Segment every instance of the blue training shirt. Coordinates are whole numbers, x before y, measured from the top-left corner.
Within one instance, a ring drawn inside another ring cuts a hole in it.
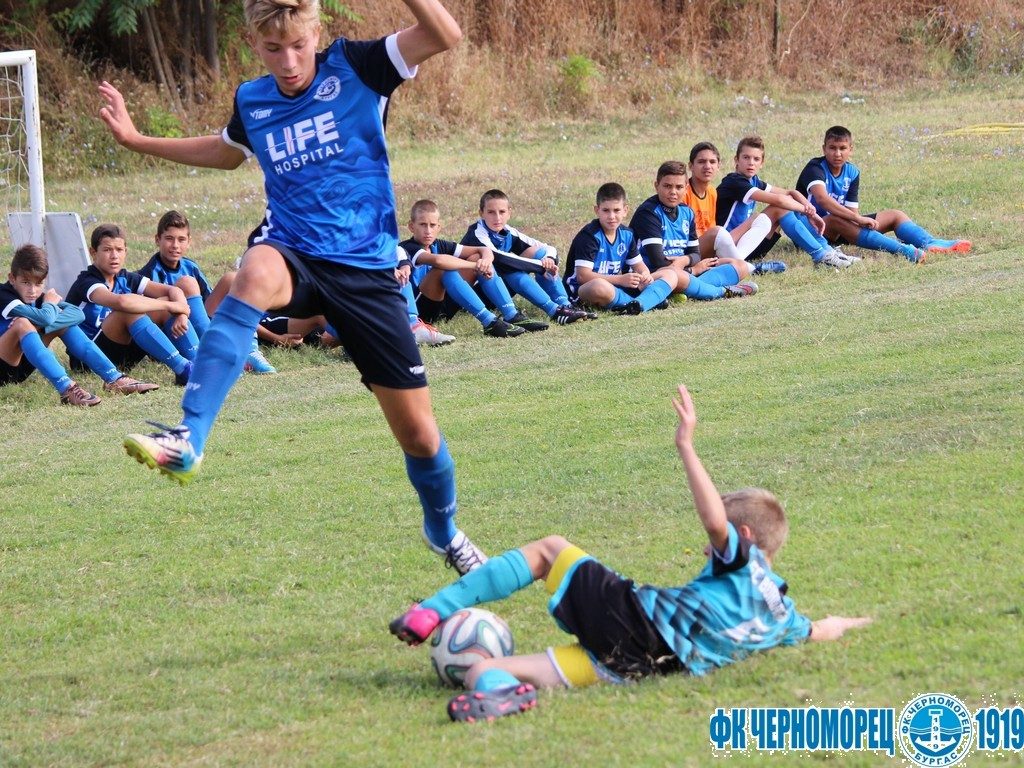
[[[653,271],[662,266],[653,262],[649,250],[650,246],[661,246],[664,257],[670,261],[685,256],[698,253],[698,239],[694,212],[688,206],[680,205],[674,209],[665,209],[656,194],[643,202],[635,211],[629,225],[637,240],[639,251],[646,265]]]
[[[598,219],[594,219],[580,230],[571,243],[568,253],[564,275],[566,285],[572,295],[576,295],[579,285],[575,275],[575,270],[577,266],[591,269],[596,275],[620,275],[629,267],[641,262],[634,234],[628,227],[621,225],[617,228],[614,241],[609,241]]]
[[[737,172],[733,172],[726,175],[717,188],[716,217],[716,225],[723,226],[730,232],[743,223],[752,215],[757,203],[752,197],[756,190],[770,192],[772,187],[755,175],[749,178]]]
[[[168,285],[174,285],[179,278],[187,276],[195,278],[199,285],[201,298],[205,302],[211,293],[212,289],[206,277],[197,263],[190,259],[182,257],[176,269],[171,269],[161,259],[158,251],[149,260],[138,272],[143,276],[155,282]]]
[[[814,196],[826,194],[842,205],[855,210],[859,207],[859,169],[852,163],[848,162],[844,164],[838,175],[833,175],[826,159],[822,156],[810,160],[801,173],[797,182],[796,189],[810,200],[821,217],[827,216],[828,212],[821,207]]]
[[[415,76],[415,68],[408,68],[397,47],[397,34],[374,41],[356,42],[340,38],[316,56],[317,72],[309,88],[297,96],[283,95],[271,74],[241,84],[235,93],[234,114],[222,134],[223,140],[250,156],[255,155],[264,174],[267,205],[264,226],[255,241],[277,242],[311,257],[367,269],[395,267],[398,232],[384,131],[388,97],[403,80]]]
[[[792,645],[810,637],[811,621],[796,611],[793,601],[786,596],[787,585],[772,569],[756,545],[740,536],[733,525],[729,524],[729,536],[725,553],[714,552],[696,579],[680,588],[663,588],[646,585],[635,589],[640,604],[668,645],[691,674],[700,675],[744,658],[754,652],[780,645]]]
[[[123,269],[114,277],[113,286],[108,285],[104,276],[93,264],[81,272],[69,290],[65,301],[81,308],[86,318],[81,324],[82,329],[90,339],[95,337],[101,328],[103,320],[112,312],[111,308],[95,303],[91,298],[94,291],[101,287],[106,288],[116,294],[143,294],[150,280],[137,273]]]

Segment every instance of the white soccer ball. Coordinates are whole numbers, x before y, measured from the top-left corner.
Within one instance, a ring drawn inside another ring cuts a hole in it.
[[[451,687],[462,687],[466,672],[473,664],[484,659],[511,656],[514,651],[514,642],[510,629],[505,621],[490,611],[474,608],[468,608],[457,611],[444,621],[433,634],[431,641],[431,663],[442,683]]]

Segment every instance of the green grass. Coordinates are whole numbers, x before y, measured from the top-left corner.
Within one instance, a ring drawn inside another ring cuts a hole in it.
[[[0,517],[0,765],[383,765],[445,761],[459,764],[704,766],[712,761],[707,720],[717,706],[865,705],[897,707],[928,689],[953,693],[974,707],[989,699],[1004,706],[1020,701],[1022,612],[1018,522],[1023,487],[1020,329],[1024,323],[1020,195],[1011,168],[1020,163],[1021,140],[1004,136],[919,141],[918,137],[971,123],[1018,119],[1024,91],[1008,84],[1000,89],[899,97],[876,94],[860,109],[801,94],[773,94],[777,107],[735,105],[735,93],[706,95],[656,139],[643,124],[539,126],[535,135],[488,143],[455,137],[440,145],[392,148],[401,209],[423,194],[439,199],[455,238],[470,219],[479,191],[496,184],[510,193],[521,228],[562,246],[590,216],[590,196],[602,180],[621,179],[636,204],[648,194],[656,164],[710,135],[727,156],[740,135],[759,130],[769,142],[768,178],[790,185],[828,123],[843,122],[854,130],[864,209],[900,206],[941,236],[968,235],[976,244],[968,257],[937,256],[923,268],[881,257],[842,274],[817,271],[787,246],[788,274],[764,277],[754,299],[680,305],[639,318],[610,317],[508,341],[485,339],[467,317],[448,324],[458,342],[425,352],[437,416],[457,462],[462,526],[492,553],[559,532],[639,581],[681,584],[700,569],[704,541],[672,442],[671,390],[681,380],[694,390],[700,420],[696,444],[720,490],[760,484],[776,492],[788,508],[792,533],[776,564],[803,612],[875,616],[875,624],[837,643],[780,649],[701,679],[678,677],[628,687],[542,693],[536,712],[487,727],[451,726],[424,650],[402,648],[385,631],[389,619],[451,578],[419,541],[420,512],[381,416],[351,365],[314,350],[270,352],[279,376],[242,378],[215,427],[202,475],[182,489],[128,460],[119,439],[148,418],[175,420],[178,397],[168,372],[148,363],[139,372],[166,385],[151,397],[112,398],[85,412],[62,407],[42,380],[0,389],[3,513]],[[54,207],[128,224],[134,267],[148,255],[155,218],[168,207],[184,208],[193,220],[197,255],[213,274],[230,262],[261,213],[260,179],[252,169],[224,174],[169,169],[143,177],[50,184]],[[564,641],[546,615],[543,589],[534,586],[495,608],[511,625],[521,652]],[[876,765],[888,760],[871,754],[829,758],[845,765]],[[743,762],[783,766],[792,758],[754,754]]]

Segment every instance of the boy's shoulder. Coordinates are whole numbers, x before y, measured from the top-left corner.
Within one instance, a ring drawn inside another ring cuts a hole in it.
[[[15,305],[23,303],[19,295],[14,287],[9,281],[5,281],[0,286],[0,316],[7,317],[7,314]]]

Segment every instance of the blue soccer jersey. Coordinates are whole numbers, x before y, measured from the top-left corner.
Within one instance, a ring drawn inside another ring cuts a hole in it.
[[[204,302],[208,298],[212,291],[210,284],[199,266],[195,261],[185,258],[180,259],[177,268],[173,269],[167,266],[161,259],[159,253],[155,253],[150,260],[137,272],[155,282],[168,285],[174,285],[179,278],[187,276],[195,278],[199,285],[201,298]]]
[[[716,217],[716,225],[723,226],[730,232],[746,221],[752,214],[756,206],[756,202],[752,196],[758,190],[770,192],[772,187],[755,176],[749,178],[737,172],[733,172],[725,176],[717,188]]]
[[[481,218],[478,221],[470,225],[461,241],[462,245],[484,246],[517,255],[521,254],[531,247],[535,246],[552,251],[552,247],[540,241],[530,237],[509,226],[497,233],[489,229]]]
[[[590,269],[597,275],[620,275],[630,267],[641,262],[634,234],[628,227],[620,225],[616,232],[614,241],[609,241],[603,230],[599,220],[595,219],[580,230],[573,240],[568,252],[564,276],[568,287],[574,296],[578,288],[575,272],[577,266]]]
[[[742,659],[754,652],[780,645],[792,645],[810,637],[811,621],[796,611],[793,601],[786,596],[787,586],[771,567],[756,545],[740,536],[731,523],[725,553],[715,552],[696,579],[681,588],[638,587],[636,592],[642,608],[690,674],[699,675]]]
[[[14,313],[18,308],[25,305],[14,287],[10,282],[5,282],[0,285],[0,335],[6,332],[15,318],[22,315]],[[40,308],[43,306],[43,297],[38,298],[33,307]]]
[[[412,266],[411,281],[418,286],[432,267],[432,265],[418,264],[416,256],[425,249],[415,239],[411,238],[400,243],[399,248],[401,249],[400,262],[408,260]],[[462,245],[451,241],[438,239],[431,244],[429,252],[435,254],[443,254],[460,258],[463,250]],[[403,253],[406,258],[401,258]],[[472,266],[468,262],[466,266]]]
[[[356,42],[340,38],[317,56],[317,72],[309,88],[295,97],[282,94],[270,74],[244,83],[236,90],[233,116],[221,137],[248,156],[255,155],[264,173],[267,204],[264,226],[256,240],[277,242],[310,257],[368,269],[395,267],[398,236],[394,198],[384,135],[385,114],[390,95],[403,80],[416,74],[401,58],[396,35],[374,41]]]
[[[101,328],[103,320],[112,312],[111,308],[95,303],[90,297],[99,288],[106,288],[116,294],[143,294],[150,280],[137,273],[123,269],[114,277],[113,286],[108,285],[105,278],[93,264],[86,269],[81,272],[69,290],[65,301],[82,309],[85,319],[81,325],[82,329],[90,338],[94,338]]]
[[[635,236],[640,253],[645,263],[652,271],[663,266],[654,259],[650,249],[654,246],[660,246],[665,259],[671,260],[698,253],[698,240],[694,212],[684,204],[672,209],[666,209],[656,195],[644,201],[635,211],[629,226]]]
[[[827,216],[828,212],[821,207],[815,198],[826,194],[842,205],[855,210],[859,207],[859,169],[850,162],[844,164],[838,175],[833,175],[824,156],[813,159],[806,165],[797,182],[796,189],[810,200],[821,217]]]

